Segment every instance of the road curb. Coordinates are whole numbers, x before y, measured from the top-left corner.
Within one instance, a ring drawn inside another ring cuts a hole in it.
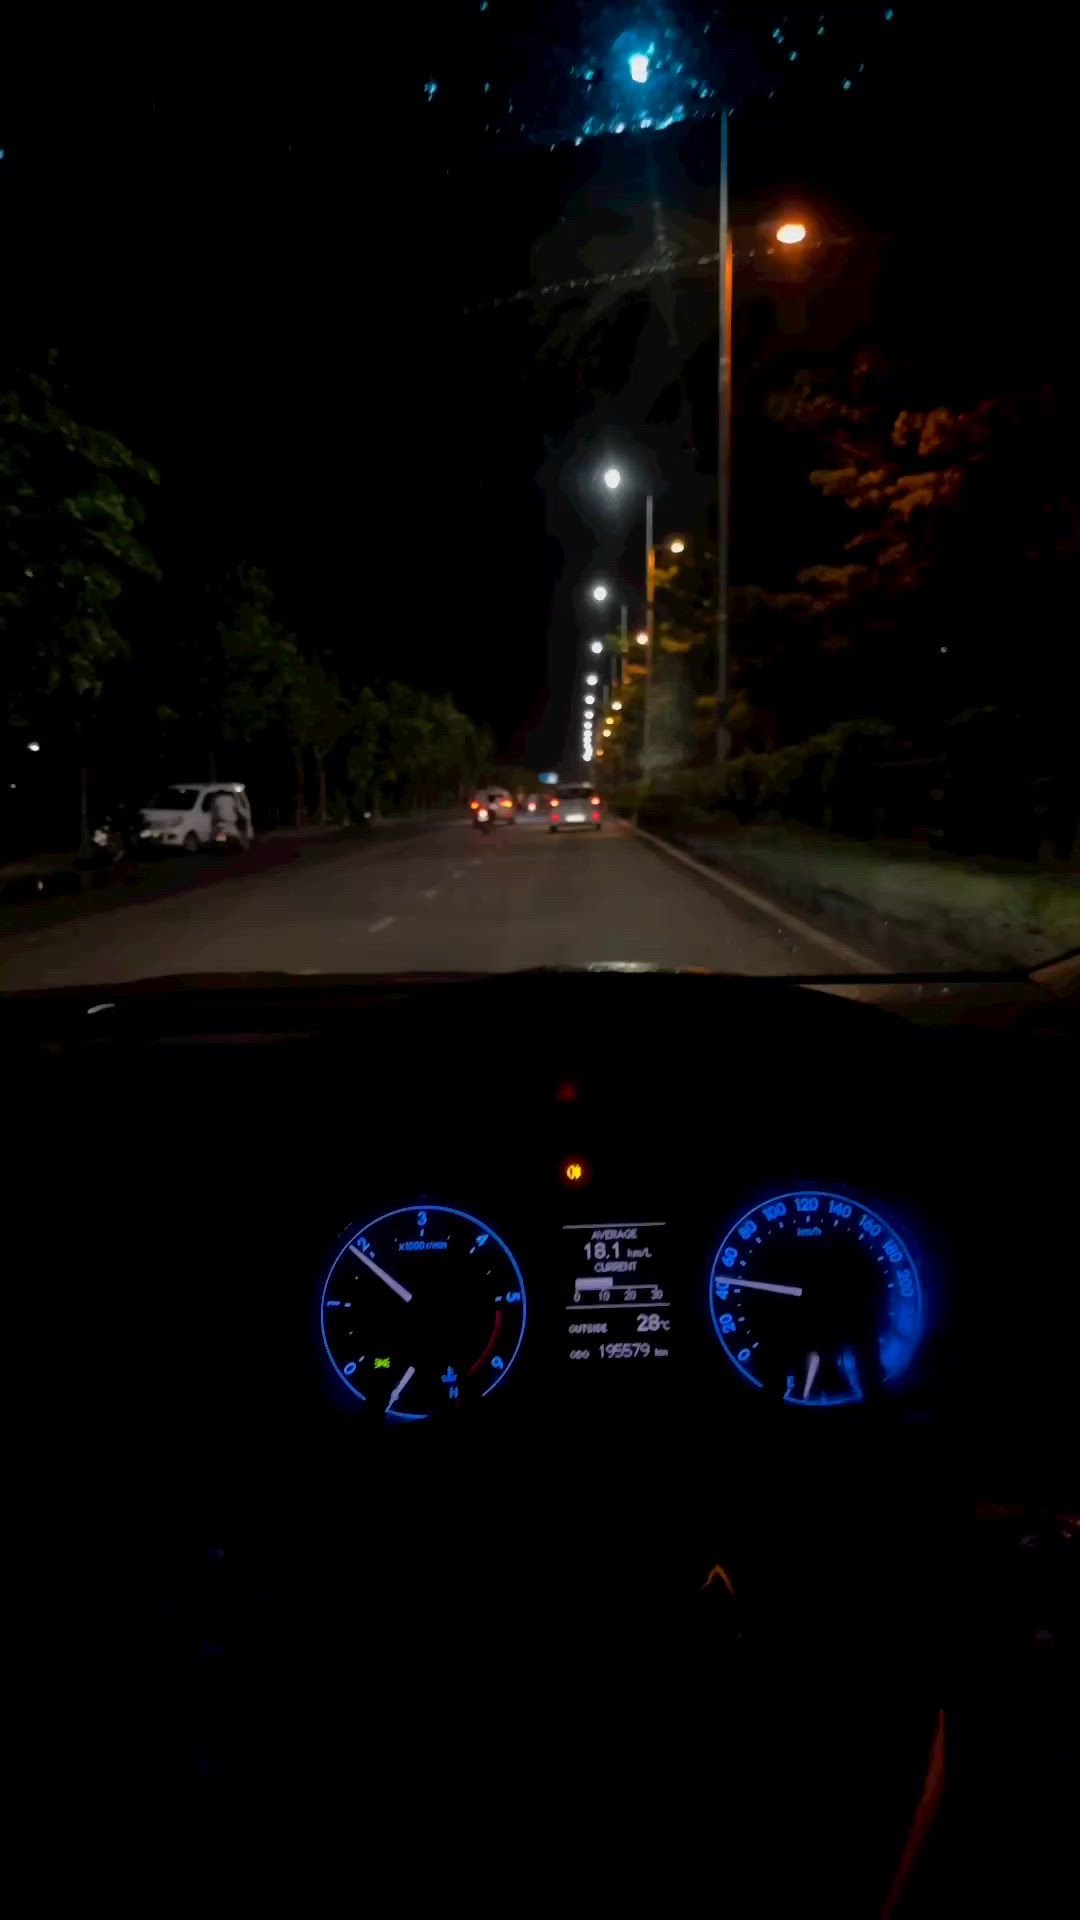
[[[826,932],[815,927],[788,909],[715,868],[711,867],[632,821],[625,821],[624,825],[663,856],[687,868],[700,879],[734,896],[772,920],[774,924],[779,921],[801,939],[816,945],[859,973],[886,975],[889,971],[884,965]]]

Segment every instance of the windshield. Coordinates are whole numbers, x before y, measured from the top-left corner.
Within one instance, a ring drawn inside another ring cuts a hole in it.
[[[199,798],[199,788],[167,787],[157,793],[149,803],[148,811],[190,811],[196,806]]]
[[[347,52],[311,28],[204,71],[177,71],[164,38],[135,109],[108,50],[27,69],[0,135],[0,196],[20,271],[9,278],[0,362],[0,615],[5,699],[0,777],[0,987],[95,986],[160,975],[483,971],[610,962],[769,976],[1026,968],[1079,944],[1076,460],[1065,397],[1073,383],[1071,73],[1037,4],[993,31],[963,8],[668,5],[620,12],[594,1],[487,0],[387,21],[377,66],[387,127],[359,105]],[[227,835],[203,799],[224,775],[245,794]],[[238,251],[251,273],[234,297]]]

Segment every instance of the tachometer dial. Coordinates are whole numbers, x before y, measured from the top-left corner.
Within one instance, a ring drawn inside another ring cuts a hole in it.
[[[517,1262],[505,1242],[478,1218],[453,1209],[417,1206],[383,1213],[352,1234],[334,1258],[322,1291],[320,1307],[323,1341],[334,1368],[351,1394],[398,1419],[419,1419],[490,1394],[505,1378],[520,1348],[526,1317],[525,1288]]]
[[[866,1399],[907,1367],[923,1331],[923,1297],[918,1269],[900,1235],[879,1215],[848,1196],[815,1190],[776,1195],[735,1222],[719,1246],[710,1274],[709,1301],[714,1330],[730,1360],[750,1383],[797,1405],[834,1405]]]

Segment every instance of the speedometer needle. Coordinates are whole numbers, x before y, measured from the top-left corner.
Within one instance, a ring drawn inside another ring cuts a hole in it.
[[[390,1394],[387,1403],[387,1412],[408,1384],[415,1372],[415,1367],[410,1365]]]
[[[803,1292],[801,1287],[733,1278],[725,1279],[722,1283],[730,1286],[768,1292],[795,1297],[801,1297]]]
[[[355,1244],[350,1243],[349,1251],[403,1300],[407,1303],[411,1302],[413,1297],[411,1293],[357,1248]]]

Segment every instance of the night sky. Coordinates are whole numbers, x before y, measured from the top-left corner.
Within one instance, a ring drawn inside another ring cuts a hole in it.
[[[640,580],[640,524],[602,514],[582,487],[607,449],[657,482],[659,527],[705,527],[715,489],[715,277],[705,268],[541,295],[534,291],[656,260],[658,236],[680,263],[715,251],[717,102],[730,93],[737,276],[733,578],[780,582],[817,553],[805,484],[760,417],[763,394],[788,371],[873,339],[912,368],[927,404],[1058,376],[1074,331],[1061,289],[1069,186],[1068,58],[1049,8],[1028,7],[1001,30],[976,6],[602,8],[471,3],[405,11],[353,41],[323,25],[213,33],[187,15],[127,38],[93,29],[58,46],[9,40],[0,108],[0,214],[4,235],[4,360],[40,365],[55,346],[73,412],[116,428],[163,472],[149,538],[164,567],[162,624],[182,624],[210,580],[241,559],[266,566],[300,638],[365,672],[446,688],[495,730],[502,753],[540,766],[560,758],[585,619],[581,588],[592,567]],[[784,280],[756,251],[771,213],[794,203],[815,209],[831,241],[805,285]],[[667,129],[606,131],[620,121],[626,36],[640,35],[662,71]]]

